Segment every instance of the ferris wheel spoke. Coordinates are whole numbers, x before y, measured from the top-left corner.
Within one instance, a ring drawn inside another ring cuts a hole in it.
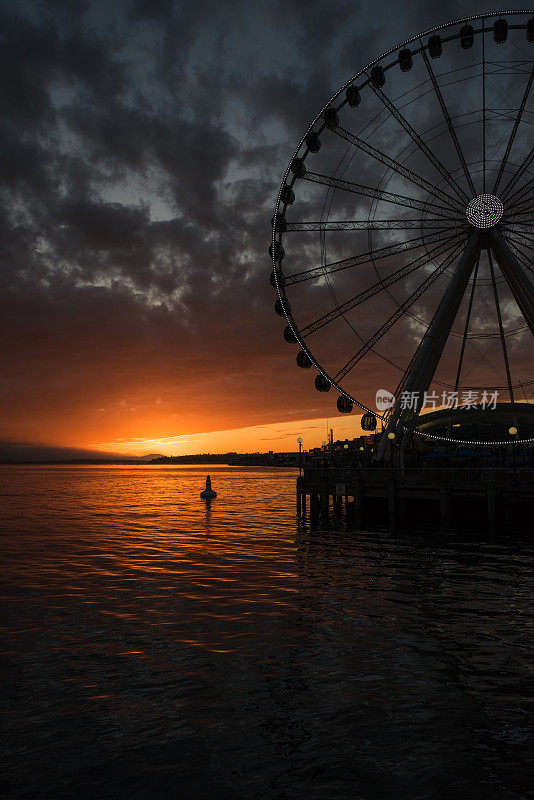
[[[514,242],[522,245],[528,248],[531,248],[533,243],[532,240],[532,235],[525,231],[505,230],[506,237]]]
[[[515,207],[507,210],[502,219],[500,224],[520,224],[534,221],[534,213],[532,205],[533,200],[529,199],[526,206],[520,206],[516,211]]]
[[[451,216],[451,209],[436,203],[426,202],[410,197],[380,189],[377,189],[339,178],[324,175],[317,173],[307,172],[302,179],[312,182],[321,184],[331,188],[335,188],[355,194],[390,203],[399,206],[426,213],[430,212],[438,216],[443,216],[449,219]]]
[[[332,132],[355,146],[408,180],[426,191],[431,195],[435,194],[436,187],[431,183],[373,146],[340,126],[337,126]],[[462,208],[458,199],[443,192],[440,195],[445,204],[450,206],[457,213]]]
[[[375,250],[366,252],[352,257],[328,264],[319,266],[290,275],[284,275],[285,285],[287,286],[315,279],[353,267],[371,263],[377,260],[401,253],[408,252],[439,242],[447,241],[452,238],[448,232],[439,232],[434,234],[430,234],[424,239],[419,237]]]
[[[459,245],[453,251],[437,269],[427,277],[411,295],[407,298],[375,333],[361,346],[357,352],[334,377],[334,381],[338,382],[344,378],[361,360],[389,331],[404,315],[407,309],[419,299],[452,262],[461,250],[464,245]]]
[[[503,202],[528,168],[534,159],[534,148],[532,148],[514,174],[508,182],[500,196],[501,201]],[[509,201],[512,201],[518,193],[518,191],[510,196]]]
[[[450,187],[458,194],[460,199],[467,202],[469,199],[464,191],[449,173],[441,162],[392,102],[381,90],[370,82],[369,84],[373,91],[417,145],[430,162]]]
[[[524,230],[520,230],[502,228],[503,232],[509,240],[513,240],[527,248],[532,248],[534,241],[534,233],[530,231]]]
[[[406,220],[339,220],[288,222],[285,233],[291,232],[336,231],[373,230],[418,230],[422,229],[429,230],[452,230],[457,226],[451,225],[451,221],[444,219],[427,219],[422,218]]]
[[[448,129],[459,159],[472,195],[475,196],[476,192],[473,181],[469,172],[466,161],[455,130],[448,110],[434,72],[430,63],[428,56],[421,40],[419,40],[421,45],[421,52],[435,92],[447,125]]]
[[[534,202],[534,198],[528,198],[518,205],[506,210],[505,214],[503,216],[503,220],[506,221],[509,219],[516,220],[520,220],[526,218],[528,219],[529,215],[533,218],[534,211],[533,206]]]
[[[517,233],[527,233],[529,228],[534,224],[534,219],[532,209],[529,208],[520,214],[519,213],[505,219],[501,220],[500,227],[507,230],[515,230],[517,225]]]
[[[516,136],[517,132],[531,88],[534,77],[534,66],[533,66],[515,121],[511,132],[503,159],[500,166],[499,170],[493,189],[492,194],[496,194],[505,169],[512,146]]]
[[[532,238],[534,235],[534,231],[530,230],[534,227],[534,221],[517,221],[512,223],[501,225],[502,230],[508,235],[516,233],[521,236],[528,237]]]
[[[500,222],[501,227],[503,227],[514,225],[531,225],[534,221],[534,209],[530,206],[517,212],[513,212],[506,215]]]
[[[454,237],[454,243],[450,243],[445,249],[441,244],[420,256],[409,264],[402,267],[387,277],[378,281],[370,287],[351,298],[344,303],[300,329],[301,336],[305,338],[331,322],[336,320],[362,303],[370,299],[394,284],[412,274],[420,268],[428,264],[429,259],[443,255],[450,251],[452,247],[457,247],[457,237]]]
[[[514,396],[511,377],[508,355],[502,320],[501,312],[496,281],[495,278],[495,272],[493,264],[493,260],[490,249],[488,249],[488,258],[490,270],[493,292],[496,312],[498,321],[501,344],[506,373],[509,394],[511,403],[514,403]]]
[[[534,191],[534,178],[532,178],[520,188],[507,199],[507,207],[512,209],[520,207],[527,202],[529,205],[529,211],[533,200],[532,194]]]

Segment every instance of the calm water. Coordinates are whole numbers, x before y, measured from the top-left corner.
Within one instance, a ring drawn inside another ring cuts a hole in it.
[[[532,796],[532,688],[534,544],[523,538],[494,541],[412,533],[324,531],[296,524],[293,471],[209,467],[218,497],[208,509],[199,496],[208,467],[197,468],[0,467],[0,500],[2,504],[4,663],[4,791],[7,798],[175,798],[186,800],[408,798],[524,798]]]

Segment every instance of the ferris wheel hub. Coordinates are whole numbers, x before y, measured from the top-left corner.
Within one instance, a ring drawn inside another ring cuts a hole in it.
[[[466,216],[469,223],[474,227],[478,229],[487,229],[492,227],[498,223],[502,217],[504,212],[504,208],[501,200],[494,195],[484,193],[473,198],[466,207]]]

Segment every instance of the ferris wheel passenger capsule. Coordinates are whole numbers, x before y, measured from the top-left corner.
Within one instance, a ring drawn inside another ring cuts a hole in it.
[[[286,312],[290,314],[291,308],[290,304],[286,299],[285,305],[281,302],[279,298],[275,301],[275,313],[282,317],[286,316],[284,310],[285,307]]]
[[[533,42],[534,40],[534,16],[527,21],[526,32],[526,37],[528,42]]]
[[[350,107],[354,107],[358,106],[361,102],[361,98],[360,93],[357,87],[353,86],[349,86],[346,90],[346,97]]]
[[[502,18],[495,21],[494,26],[494,39],[496,43],[500,43],[504,42],[507,38],[508,28],[508,22]]]
[[[295,200],[295,195],[293,190],[290,186],[286,185],[282,189],[280,198],[282,203],[289,205],[293,204]]]
[[[271,222],[272,226],[276,232],[284,232],[287,228],[287,221],[284,215],[280,211],[273,216]]]
[[[312,363],[309,357],[305,351],[302,350],[297,354],[296,359],[297,364],[301,369],[306,369],[311,367]]]
[[[349,398],[344,395],[340,395],[337,400],[337,408],[340,413],[351,413],[353,409],[353,403]]]
[[[276,283],[276,279],[278,279],[278,285],[282,287],[285,285],[285,279],[282,273],[279,269],[271,271],[270,278],[270,283],[273,288],[276,288],[277,284]],[[275,272],[277,277],[275,279]]]
[[[315,153],[319,151],[321,147],[321,143],[318,134],[314,131],[310,131],[306,136],[305,142],[307,147],[310,152]]]
[[[441,36],[435,34],[429,38],[428,45],[428,50],[431,58],[439,58],[442,54],[442,41]]]
[[[306,167],[303,159],[297,157],[293,159],[291,166],[291,172],[298,178],[303,178],[306,174]]]
[[[466,24],[462,28],[460,32],[460,41],[462,49],[468,49],[472,47],[474,42],[474,31],[471,25]]]
[[[332,130],[339,126],[339,118],[337,113],[334,108],[326,108],[323,114],[323,117],[325,121],[325,125]]]
[[[374,87],[379,88],[383,87],[385,83],[385,76],[383,68],[379,65],[375,65],[371,70],[371,81]]]
[[[413,64],[413,60],[411,52],[409,49],[405,48],[399,52],[399,63],[401,71],[406,72],[412,69]]]
[[[274,251],[272,243],[270,244],[269,249],[269,254],[272,259],[273,257],[273,252],[275,261],[281,261],[284,257],[285,251],[281,243],[275,241],[274,246]]]
[[[289,343],[296,343],[297,341],[295,336],[290,326],[289,325],[285,327],[283,335],[284,335],[284,339]]]
[[[374,431],[377,426],[377,420],[375,416],[371,413],[367,413],[362,416],[360,423],[362,430],[367,431]]]
[[[315,379],[315,388],[320,392],[326,392],[330,391],[331,387],[331,383],[323,374],[319,373]]]

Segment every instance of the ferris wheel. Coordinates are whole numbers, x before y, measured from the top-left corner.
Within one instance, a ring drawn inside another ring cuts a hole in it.
[[[534,201],[534,18],[531,11],[511,11],[470,17],[440,26],[395,46],[351,77],[321,109],[296,147],[283,178],[272,219],[271,282],[277,293],[275,311],[287,320],[283,338],[299,347],[295,362],[304,370],[314,367],[317,392],[337,391],[338,412],[363,411],[370,430],[379,418],[391,439],[397,431],[460,443],[503,444],[534,441],[534,370],[532,340],[534,333]],[[390,398],[386,408],[378,406],[376,398],[383,389]]]

